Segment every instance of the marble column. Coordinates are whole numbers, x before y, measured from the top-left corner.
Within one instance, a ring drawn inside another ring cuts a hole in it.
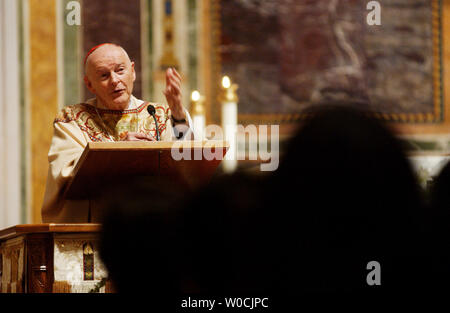
[[[17,224],[21,223],[20,216],[21,212],[20,189],[20,131],[19,127],[20,123],[19,66],[18,50],[19,46],[17,20],[18,14],[16,0],[2,0],[0,3],[0,108],[1,112],[0,117],[0,221],[0,229]]]
[[[26,60],[27,98],[27,104],[28,132],[25,137],[29,140],[28,148],[30,155],[31,176],[32,188],[31,193],[32,223],[41,223],[41,209],[45,190],[48,167],[48,154],[53,133],[53,122],[58,110],[58,72],[57,39],[57,16],[55,0],[27,0],[25,4],[27,15],[27,22],[26,29],[27,35],[25,39],[28,43],[26,47]]]

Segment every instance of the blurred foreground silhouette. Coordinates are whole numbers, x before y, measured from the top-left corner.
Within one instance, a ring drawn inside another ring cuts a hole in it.
[[[103,224],[101,255],[119,292],[156,294],[271,294],[292,295],[302,293],[401,291],[426,289],[437,281],[435,272],[430,269],[435,249],[430,244],[430,228],[420,188],[401,145],[386,126],[366,113],[340,106],[327,106],[309,111],[311,117],[306,120],[291,141],[278,171],[269,176],[256,176],[240,173],[219,178],[194,193],[187,193],[168,179],[160,178],[137,179],[124,185],[107,188],[109,196]],[[381,267],[381,286],[368,286],[366,278],[370,271],[366,267],[369,261],[377,261]]]

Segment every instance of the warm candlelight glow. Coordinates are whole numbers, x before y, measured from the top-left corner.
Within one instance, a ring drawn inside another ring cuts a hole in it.
[[[231,81],[229,77],[228,76],[224,76],[222,79],[222,84],[223,88],[227,89],[230,88],[231,84]]]
[[[191,111],[193,123],[193,128],[195,140],[204,140],[205,124],[205,114],[204,103],[205,97],[201,95],[199,91],[195,90],[191,94]]]
[[[191,100],[195,102],[200,100],[200,96],[201,97],[199,92],[196,90],[194,90],[191,94]]]
[[[237,105],[238,101],[238,97],[236,91],[238,89],[238,85],[231,82],[231,79],[227,76],[222,77],[222,87],[218,99],[222,107],[221,116],[223,133],[223,137],[229,144],[229,149],[222,163],[224,172],[231,173],[237,169],[237,143],[236,139],[237,135],[238,109]]]

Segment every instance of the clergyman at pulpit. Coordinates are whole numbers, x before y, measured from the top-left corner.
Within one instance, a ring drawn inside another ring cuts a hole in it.
[[[67,223],[97,222],[90,217],[90,200],[64,200],[63,191],[84,149],[89,142],[146,141],[157,141],[188,140],[192,139],[193,134],[191,130],[192,122],[189,114],[181,102],[181,77],[175,69],[169,68],[166,72],[166,87],[164,93],[168,104],[152,103],[137,99],[132,95],[134,82],[136,78],[135,65],[130,59],[127,53],[121,46],[110,43],[104,43],[93,48],[88,52],[84,60],[85,68],[85,75],[84,80],[87,87],[96,97],[85,102],[64,107],[57,116],[53,124],[54,134],[48,155],[49,161],[49,168],[46,189],[42,209],[42,222]]]

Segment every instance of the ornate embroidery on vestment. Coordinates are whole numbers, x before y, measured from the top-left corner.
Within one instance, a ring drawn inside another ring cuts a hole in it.
[[[86,103],[82,103],[65,107],[58,115],[54,122],[61,122],[66,123],[75,121],[81,130],[86,133],[92,141],[108,141],[110,135],[116,140],[122,140],[126,137],[128,132],[139,132],[156,137],[156,129],[154,120],[147,112],[146,107],[151,103],[155,108],[159,131],[161,135],[166,131],[168,122],[170,115],[170,108],[166,105],[145,102],[135,109],[121,111],[117,110],[98,109],[100,117],[103,121],[99,119],[93,106]]]

